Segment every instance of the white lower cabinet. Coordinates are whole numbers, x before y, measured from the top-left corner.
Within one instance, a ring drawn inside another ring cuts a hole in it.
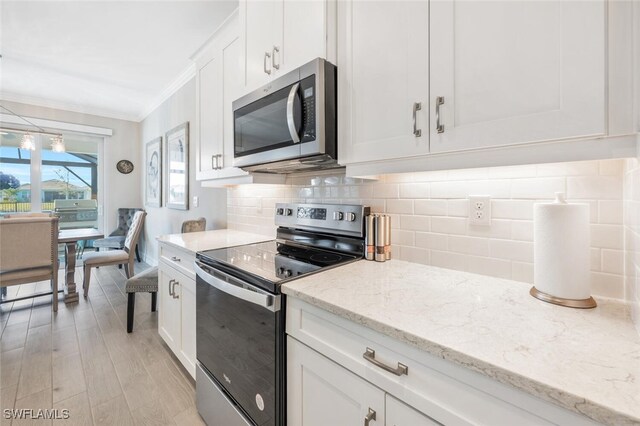
[[[193,255],[161,245],[158,271],[159,279],[158,297],[159,301],[158,332],[165,342],[181,362],[187,371],[195,378],[196,343],[196,326],[195,277],[192,267],[194,259]]]
[[[384,424],[385,395],[383,391],[289,336],[287,340],[288,372],[287,379],[288,407],[287,419],[290,426],[362,425],[366,416],[371,416],[370,426]]]
[[[287,413],[290,426],[342,425],[399,426],[452,425],[532,426],[551,425],[597,425],[592,420],[466,368],[430,354],[289,296],[287,300]]]
[[[385,426],[426,426],[441,425],[437,422],[388,394],[385,394]]]

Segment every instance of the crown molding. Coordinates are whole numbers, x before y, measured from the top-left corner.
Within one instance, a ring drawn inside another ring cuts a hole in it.
[[[196,65],[192,62],[179,74],[177,78],[172,81],[155,99],[146,106],[142,113],[137,116],[135,121],[141,122],[147,117],[156,109],[196,75]]]
[[[117,112],[96,107],[81,106],[76,104],[30,96],[22,95],[13,93],[1,92],[0,95],[0,101],[4,101],[20,103],[35,106],[48,108],[102,117],[135,122],[139,121],[137,115]]]

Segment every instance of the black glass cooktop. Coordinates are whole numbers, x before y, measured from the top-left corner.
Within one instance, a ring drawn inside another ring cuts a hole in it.
[[[196,257],[201,261],[224,272],[250,282],[272,292],[279,292],[279,286],[282,282],[290,280],[331,267],[359,259],[361,256],[324,250],[292,243],[273,240],[265,242],[199,252]]]

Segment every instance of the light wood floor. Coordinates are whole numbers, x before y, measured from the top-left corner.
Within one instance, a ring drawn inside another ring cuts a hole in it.
[[[45,409],[47,408],[69,409],[69,420],[53,420],[55,424],[102,425],[141,425],[145,424],[190,425],[203,424],[195,408],[195,384],[157,334],[157,313],[150,313],[150,294],[138,294],[136,298],[136,314],[133,334],[126,334],[126,301],[124,272],[115,266],[93,269],[88,299],[81,297],[78,304],[66,307],[60,295],[59,311],[52,316],[50,296],[0,305],[0,416],[0,424],[52,424],[51,420],[5,420],[4,409],[16,408]],[[36,289],[47,290],[49,282],[9,287],[9,299],[18,294],[26,294]],[[83,274],[81,269],[76,270],[76,281],[81,292]],[[136,264],[137,272],[149,266]]]

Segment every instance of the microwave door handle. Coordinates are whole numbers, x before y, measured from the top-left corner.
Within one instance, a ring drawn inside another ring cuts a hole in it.
[[[212,275],[201,267],[199,262],[195,262],[194,265],[196,275],[210,285],[221,291],[239,299],[252,303],[265,308],[273,312],[279,311],[279,296],[261,293],[243,288],[226,282]]]
[[[296,82],[291,88],[287,101],[286,114],[288,127],[293,143],[300,143],[300,137],[296,126],[294,112],[296,98],[298,89],[300,84]]]

